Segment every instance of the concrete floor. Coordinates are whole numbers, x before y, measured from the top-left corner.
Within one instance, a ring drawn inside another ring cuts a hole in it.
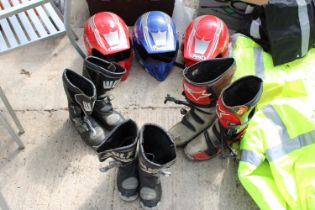
[[[26,132],[21,138],[26,145],[26,149],[18,152],[16,144],[9,137],[4,129],[0,127],[0,190],[11,209],[29,210],[48,209],[54,210],[61,209],[71,210],[76,209],[140,209],[139,202],[125,203],[118,198],[115,182],[116,169],[102,175],[98,169],[106,163],[99,163],[96,153],[85,146],[78,135],[69,122],[68,118],[66,98],[63,89],[61,74],[66,67],[81,73],[82,61],[65,37],[37,43],[0,56],[0,83],[25,128]],[[229,210],[238,209],[257,209],[250,197],[237,181],[236,170],[232,161],[216,159],[207,162],[195,163],[185,159],[182,150],[178,148],[178,158],[176,163],[171,169],[172,177],[162,177],[163,195],[160,209],[164,210],[225,209]],[[130,76],[127,81],[123,82],[113,91],[115,108],[127,117],[135,120],[139,126],[147,122],[159,124],[167,129],[181,119],[179,106],[172,104],[163,105],[164,98],[167,93],[180,97],[182,76],[181,70],[175,67],[165,82],[158,82],[144,71],[134,59]],[[75,31],[81,36],[82,30],[76,27]],[[74,25],[81,21],[74,18]],[[77,9],[74,15],[79,14]],[[3,110],[2,103],[0,107]]]

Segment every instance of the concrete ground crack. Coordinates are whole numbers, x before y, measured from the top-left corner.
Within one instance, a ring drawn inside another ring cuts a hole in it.
[[[114,107],[115,110],[123,111],[140,110],[177,110],[181,108],[183,107],[181,106],[176,106],[170,107],[164,106],[166,107],[158,106],[149,106],[143,107],[135,106],[131,106],[129,107]],[[68,108],[64,107],[63,108],[47,109],[17,109],[13,111],[18,112],[47,112],[51,113],[61,111],[68,111]],[[8,111],[4,109],[0,109],[0,112],[6,112]]]

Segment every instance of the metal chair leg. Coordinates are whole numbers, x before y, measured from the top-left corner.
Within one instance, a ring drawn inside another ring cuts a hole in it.
[[[5,95],[5,94],[1,87],[0,88],[0,97],[2,100],[8,111],[15,123],[19,130],[19,134],[23,134],[25,131],[19,120],[16,115],[13,109]]]
[[[79,45],[79,44],[75,41],[79,39],[72,29],[70,24],[71,10],[71,0],[66,0],[65,3],[64,20],[65,27],[66,29],[67,35],[71,43],[76,50],[83,59],[87,56],[83,51]]]
[[[23,143],[19,137],[11,126],[8,122],[4,115],[1,112],[0,114],[0,123],[2,123],[8,131],[11,136],[15,142],[19,145],[19,149],[21,149],[21,150],[25,148],[24,144]]]
[[[0,209],[5,210],[10,210],[10,209],[1,192],[0,193]]]

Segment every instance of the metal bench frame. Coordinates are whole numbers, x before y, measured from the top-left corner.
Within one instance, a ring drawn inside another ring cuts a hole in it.
[[[21,124],[15,113],[6,96],[5,95],[5,94],[1,87],[0,88],[0,97],[3,102],[9,113],[19,130],[19,133],[17,134],[9,123],[4,115],[0,111],[0,122],[8,131],[14,141],[18,144],[19,148],[20,149],[24,149],[25,147],[19,136],[20,135],[24,133],[25,133],[24,129]]]
[[[49,38],[56,37],[65,34],[65,29],[62,16],[59,11],[56,7],[52,0],[0,0],[1,5],[2,9],[0,11],[0,53],[8,52],[8,51],[42,40]]]

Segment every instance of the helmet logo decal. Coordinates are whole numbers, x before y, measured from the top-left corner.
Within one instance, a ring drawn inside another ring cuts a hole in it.
[[[200,99],[209,97],[213,94],[211,93],[207,93],[207,91],[205,90],[199,91],[195,91],[187,86],[188,85],[184,84],[184,89],[195,99],[193,100],[199,101]]]
[[[204,60],[207,58],[203,55],[202,55],[194,53],[192,56],[192,57],[197,59],[200,60]]]
[[[209,45],[210,41],[200,40],[196,39],[195,42],[195,52],[194,54],[204,55],[207,50],[207,49]],[[204,58],[206,58],[205,55]]]
[[[159,31],[156,33],[151,33],[152,36],[155,43],[156,44],[152,47],[154,48],[158,48],[167,46],[166,45],[166,40],[167,34],[166,30],[165,32],[161,32]]]
[[[119,36],[118,31],[114,31],[116,32],[110,32],[107,34],[105,34],[103,35],[107,42],[110,47],[109,50],[112,50],[118,47],[119,47]]]
[[[151,12],[147,13],[141,17],[141,23],[143,36],[144,40],[148,47],[157,52],[162,51],[172,51],[176,50],[176,44],[177,44],[174,40],[174,35],[172,27],[172,21],[170,17],[164,14],[163,15],[164,20],[167,27],[168,28],[161,31],[153,32],[149,30],[149,22],[151,21],[149,15],[150,17]]]

